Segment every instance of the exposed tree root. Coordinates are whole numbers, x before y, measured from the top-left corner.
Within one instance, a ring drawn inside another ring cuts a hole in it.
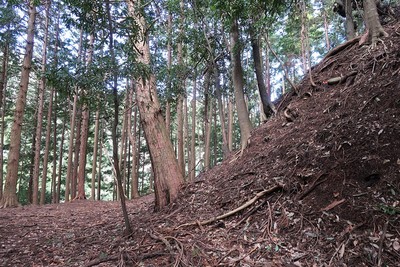
[[[354,38],[334,48],[327,53],[322,61],[323,62],[327,60],[329,58],[337,54],[343,50],[347,47],[352,45],[358,42],[360,42],[359,41],[361,37],[360,36],[355,38]]]
[[[226,213],[208,220],[197,222],[199,221],[183,224],[178,226],[177,229],[184,227],[198,225],[198,226],[205,225],[212,223],[219,220],[224,219],[233,215],[241,211],[255,203],[257,200],[264,196],[275,192],[280,190],[284,187],[281,183],[269,189],[262,191],[258,193],[251,199],[239,207]]]

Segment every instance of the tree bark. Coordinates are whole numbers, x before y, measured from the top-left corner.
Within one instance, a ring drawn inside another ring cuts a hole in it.
[[[132,98],[134,94],[133,92],[134,90],[134,81],[132,81],[131,88],[130,87],[131,95],[131,109],[129,113],[128,122],[129,139],[130,139],[132,155],[131,172],[131,199],[137,198],[139,197],[138,184],[137,157],[138,159],[137,146],[137,140],[136,136],[137,128],[137,110],[136,103],[133,107],[132,104]],[[133,114],[134,119],[133,122],[133,130],[132,127],[132,108],[134,109]]]
[[[220,74],[219,69],[217,64],[216,63],[214,67],[215,85],[215,90],[218,106],[218,111],[221,128],[222,140],[222,145],[223,157],[224,159],[229,155],[230,151],[228,145],[227,134],[225,124],[225,119],[223,106],[222,99],[221,89],[220,78]]]
[[[345,10],[346,19],[345,22],[346,32],[346,36],[347,40],[350,40],[354,38],[355,36],[355,26],[352,14],[352,0],[344,0]]]
[[[8,66],[9,52],[8,54],[9,46],[7,40],[4,45],[3,52],[2,68],[0,78],[0,100],[1,124],[0,147],[0,164],[1,168],[0,173],[0,199],[2,198],[3,192],[3,188],[4,176],[3,171],[4,157],[4,153],[3,149],[4,145],[4,139],[5,133],[4,135],[5,127],[5,113],[6,95],[5,88],[7,87],[8,75]]]
[[[52,108],[53,100],[53,89],[50,89],[50,97],[48,109],[47,120],[46,132],[45,147],[43,159],[43,171],[41,184],[40,205],[45,205],[46,192],[47,174],[48,158],[50,147],[51,121]],[[41,79],[40,84],[41,103],[39,103],[39,110],[41,106],[41,111],[37,113],[43,114],[44,95],[46,88],[46,78],[44,75],[45,71],[46,73],[47,55],[48,31],[49,26],[50,10],[51,1],[47,0],[45,2],[46,9],[45,24],[45,29],[43,46],[42,53],[42,75]],[[38,121],[37,134],[36,138],[38,138],[38,134],[41,136],[42,125],[43,119],[38,117]],[[39,150],[35,156],[35,162],[36,160],[36,156],[40,156],[40,143],[39,146],[36,142],[36,146]],[[40,159],[38,158],[35,167],[38,172],[40,163]],[[39,175],[39,173],[36,174]]]
[[[172,202],[177,198],[179,188],[183,181],[183,176],[176,159],[172,145],[167,132],[157,94],[155,76],[150,71],[150,50],[145,19],[142,14],[137,12],[140,5],[140,1],[127,1],[129,13],[136,21],[138,25],[139,37],[136,42],[136,46],[138,53],[138,61],[148,72],[137,79],[137,103],[139,108],[141,120],[149,149],[154,174],[155,188],[155,209],[158,210]]]
[[[91,200],[95,200],[96,199],[95,194],[96,190],[95,189],[96,176],[97,166],[98,144],[99,140],[98,141],[99,127],[100,113],[98,109],[96,112],[95,124],[94,141],[93,157],[92,168],[91,187]]]
[[[234,120],[233,109],[233,105],[232,101],[229,96],[228,100],[228,146],[230,151],[233,151],[233,130]]]
[[[373,48],[377,43],[379,39],[379,37],[386,37],[389,35],[384,30],[379,20],[379,18],[376,4],[374,0],[363,0],[364,14],[364,18],[368,32],[368,41],[372,44]]]
[[[64,121],[63,123],[61,139],[59,157],[58,169],[57,180],[57,186],[56,203],[59,203],[61,195],[61,183],[63,160],[64,144],[65,138],[65,134],[66,122]]]
[[[178,163],[181,170],[182,175],[185,176],[185,167],[184,148],[185,144],[184,133],[184,113],[183,109],[185,98],[186,91],[184,79],[185,79],[184,74],[180,72],[183,70],[183,20],[184,20],[183,13],[183,2],[184,1],[180,0],[180,15],[179,28],[178,37],[179,35],[177,48],[178,52],[177,54],[178,62],[178,66],[180,67],[180,71],[178,74],[179,80],[178,82],[179,86],[178,90],[177,115],[177,147]]]
[[[208,69],[205,75],[204,82],[204,91],[205,97],[204,95],[205,100],[204,113],[204,138],[203,136],[204,142],[204,169],[205,171],[209,170],[210,166],[210,149],[211,129],[212,107],[212,103],[209,91],[210,85],[210,81],[212,70],[213,69],[209,68]]]
[[[243,89],[244,87],[243,75],[243,71],[241,63],[241,59],[239,35],[239,30],[237,20],[232,23],[230,32],[231,38],[231,46],[232,68],[232,74],[236,106],[238,116],[239,124],[241,135],[241,149],[242,153],[247,146],[248,140],[250,137],[252,126],[249,117],[249,115],[245,101]]]
[[[29,13],[28,27],[25,52],[21,74],[21,80],[17,97],[13,123],[11,132],[13,133],[10,138],[10,146],[7,170],[6,180],[3,195],[0,201],[0,208],[10,207],[14,207],[19,205],[16,192],[18,175],[18,167],[20,152],[21,138],[22,124],[24,113],[29,80],[29,76],[31,69],[34,41],[35,22],[36,12],[36,8],[34,4],[35,1],[31,0],[28,5]]]
[[[78,185],[77,189],[78,193],[75,199],[86,199],[85,190],[85,182],[86,174],[85,176],[86,169],[87,151],[87,147],[89,127],[89,108],[87,104],[88,103],[84,103],[82,107],[82,111],[81,132],[80,136],[79,157],[79,163],[77,181],[78,179]],[[90,68],[93,60],[94,47],[94,43],[95,39],[94,30],[90,33],[89,42],[89,49],[87,52],[87,57],[86,68]],[[82,88],[81,96],[84,97],[87,95],[86,88]]]
[[[193,82],[194,82],[193,87],[193,97],[191,101],[192,113],[192,118],[191,139],[191,152],[189,172],[189,181],[194,181],[196,173],[196,146],[195,148],[196,140],[196,107],[197,87],[197,69],[196,71],[195,69],[194,74],[195,72]]]
[[[272,103],[265,84],[263,77],[263,71],[261,55],[260,50],[260,37],[255,35],[254,31],[253,26],[250,26],[250,35],[254,65],[256,76],[259,94],[261,101],[265,117],[268,118],[274,114],[275,108]]]
[[[71,187],[70,186],[71,183],[74,166],[73,165],[74,139],[75,125],[77,112],[77,108],[78,102],[77,104],[78,95],[74,94],[73,108],[70,121],[70,126],[69,145],[68,156],[67,169],[67,173],[65,183],[65,202],[69,202],[70,191]]]
[[[101,174],[102,174],[101,170],[102,166],[102,156],[103,138],[103,130],[102,126],[103,124],[102,122],[99,126],[100,134],[99,139],[100,144],[99,157],[98,170],[97,187],[97,200],[100,201],[101,199],[101,183],[102,179]]]

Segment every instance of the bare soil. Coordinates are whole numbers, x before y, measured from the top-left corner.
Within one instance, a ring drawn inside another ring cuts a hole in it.
[[[179,199],[161,212],[153,213],[153,195],[128,202],[128,209],[134,232],[130,237],[123,237],[123,223],[119,203],[113,202],[76,201],[71,203],[0,210],[0,266],[400,266],[400,22],[385,25],[390,37],[382,39],[375,49],[355,43],[346,46],[313,68],[313,79],[316,85],[312,87],[308,78],[299,85],[299,95],[287,95],[279,105],[280,113],[263,125],[253,131],[249,146],[242,155],[234,154],[222,163],[182,188]],[[251,199],[253,203],[223,219],[215,219],[246,204]],[[331,84],[330,78],[341,77],[341,83]],[[274,192],[266,192],[271,188],[275,188]]]

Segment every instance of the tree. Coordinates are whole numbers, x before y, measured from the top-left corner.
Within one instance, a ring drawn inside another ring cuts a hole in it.
[[[230,37],[231,41],[230,45],[230,49],[232,60],[232,75],[234,90],[236,106],[238,117],[240,129],[241,137],[241,147],[242,153],[247,146],[248,140],[250,137],[252,126],[250,120],[248,111],[247,106],[245,101],[243,89],[244,89],[243,70],[241,62],[241,50],[239,38],[239,27],[237,19],[234,19],[231,25],[230,32]]]
[[[138,37],[135,43],[135,47],[137,51],[137,64],[141,67],[141,72],[137,80],[137,104],[140,112],[140,116],[149,149],[154,176],[155,198],[155,208],[157,210],[167,205],[175,200],[178,194],[179,188],[183,181],[183,176],[176,159],[172,145],[167,132],[165,122],[162,113],[157,94],[155,77],[150,68],[150,51],[147,27],[144,16],[140,13],[141,0],[136,1],[127,1],[130,16],[135,19],[138,29]]]
[[[372,46],[376,46],[377,43],[379,39],[379,37],[386,37],[389,35],[384,30],[379,20],[379,18],[376,4],[374,0],[363,0],[364,14],[364,18],[367,29],[367,34],[368,40],[371,44]]]
[[[28,12],[29,16],[28,23],[28,28],[26,41],[25,52],[22,68],[21,77],[14,115],[14,120],[12,126],[12,133],[10,140],[10,146],[7,169],[6,181],[3,195],[0,201],[0,208],[19,206],[16,190],[18,175],[18,168],[20,152],[22,124],[27,94],[32,61],[34,42],[35,24],[36,12],[35,1],[31,0],[28,5]]]

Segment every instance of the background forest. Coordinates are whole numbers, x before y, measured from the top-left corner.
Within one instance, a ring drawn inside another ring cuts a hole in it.
[[[0,1],[0,58],[1,64],[0,87],[0,200],[6,179],[8,165],[15,161],[18,202],[22,204],[56,203],[77,199],[110,200],[119,198],[116,179],[120,176],[126,197],[133,198],[153,192],[154,174],[148,146],[157,143],[144,135],[143,128],[148,122],[138,114],[137,82],[153,75],[162,113],[180,170],[187,181],[194,180],[196,175],[215,166],[234,151],[244,149],[252,128],[263,123],[274,113],[278,99],[288,91],[297,90],[295,86],[328,51],[351,37],[344,26],[345,19],[334,11],[335,1],[304,0],[300,1],[215,1],[177,0],[149,1],[133,8],[133,1],[56,1],[45,0],[41,1]],[[356,8],[353,12],[356,36],[364,32],[363,13]],[[11,140],[19,135],[15,122],[22,127],[20,140],[19,157],[13,157]],[[150,54],[148,65],[141,58],[146,56],[140,45],[145,43],[147,34]],[[21,89],[26,81],[26,100],[20,101]],[[394,4],[398,1],[382,1],[386,5]],[[15,114],[20,114],[21,122],[17,121]],[[27,61],[30,52],[33,59]]]

